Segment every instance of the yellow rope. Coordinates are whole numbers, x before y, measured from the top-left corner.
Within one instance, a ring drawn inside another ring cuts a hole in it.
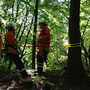
[[[72,44],[63,45],[66,47],[81,47],[81,43],[74,43]]]

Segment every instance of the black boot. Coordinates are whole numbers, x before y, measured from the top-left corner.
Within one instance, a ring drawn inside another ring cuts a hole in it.
[[[23,78],[32,77],[29,75],[28,74],[25,70],[21,72],[22,79]]]
[[[38,68],[38,75],[41,76],[42,76],[43,72],[43,68]]]

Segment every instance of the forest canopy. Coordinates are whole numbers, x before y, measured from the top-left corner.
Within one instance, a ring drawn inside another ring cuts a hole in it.
[[[68,28],[69,22],[69,16],[70,4],[70,0],[39,0],[38,17],[38,19],[37,24],[42,21],[45,21],[50,29],[51,35],[51,43],[50,52],[48,56],[48,66],[50,67],[46,67],[44,68],[53,69],[58,69],[62,68],[67,65],[68,49],[67,45],[68,43],[68,32],[69,26]],[[32,65],[32,47],[33,39],[34,20],[35,8],[35,0],[0,0],[0,22],[2,22],[3,23],[1,28],[0,31],[1,33],[2,31],[2,49],[4,49],[4,41],[5,37],[4,36],[6,32],[5,28],[6,24],[11,23],[15,26],[15,36],[19,43],[18,44],[18,50],[22,57],[23,57],[22,59],[25,65],[25,68],[29,69]],[[80,29],[81,35],[83,42],[85,48],[87,52],[88,52],[90,45],[90,20],[90,11],[89,13],[90,7],[90,1],[88,0],[81,0],[80,5]],[[8,61],[5,65],[5,54],[2,50],[2,57],[0,61],[0,68],[5,68],[5,70],[8,66]],[[82,62],[83,62],[85,67],[90,66],[90,60],[86,61],[85,57],[85,53],[83,49],[82,50]],[[37,27],[37,32],[36,37],[37,37],[40,31],[40,29],[41,28]],[[14,66],[13,64],[12,69],[15,69],[15,65]],[[25,41],[26,43],[25,49],[24,50]],[[28,33],[29,31],[29,35],[27,38]],[[32,22],[33,19],[33,24]],[[26,41],[27,39],[27,43]]]

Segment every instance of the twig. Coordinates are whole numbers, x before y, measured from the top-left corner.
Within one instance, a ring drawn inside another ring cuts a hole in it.
[[[85,27],[84,32],[83,30],[83,35],[82,36],[84,37],[85,32],[89,22],[90,16],[89,19],[88,19],[86,24]]]

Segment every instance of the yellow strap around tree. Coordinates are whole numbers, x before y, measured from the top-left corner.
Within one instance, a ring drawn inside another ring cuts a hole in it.
[[[74,43],[72,44],[63,45],[66,47],[81,47],[81,43]]]

